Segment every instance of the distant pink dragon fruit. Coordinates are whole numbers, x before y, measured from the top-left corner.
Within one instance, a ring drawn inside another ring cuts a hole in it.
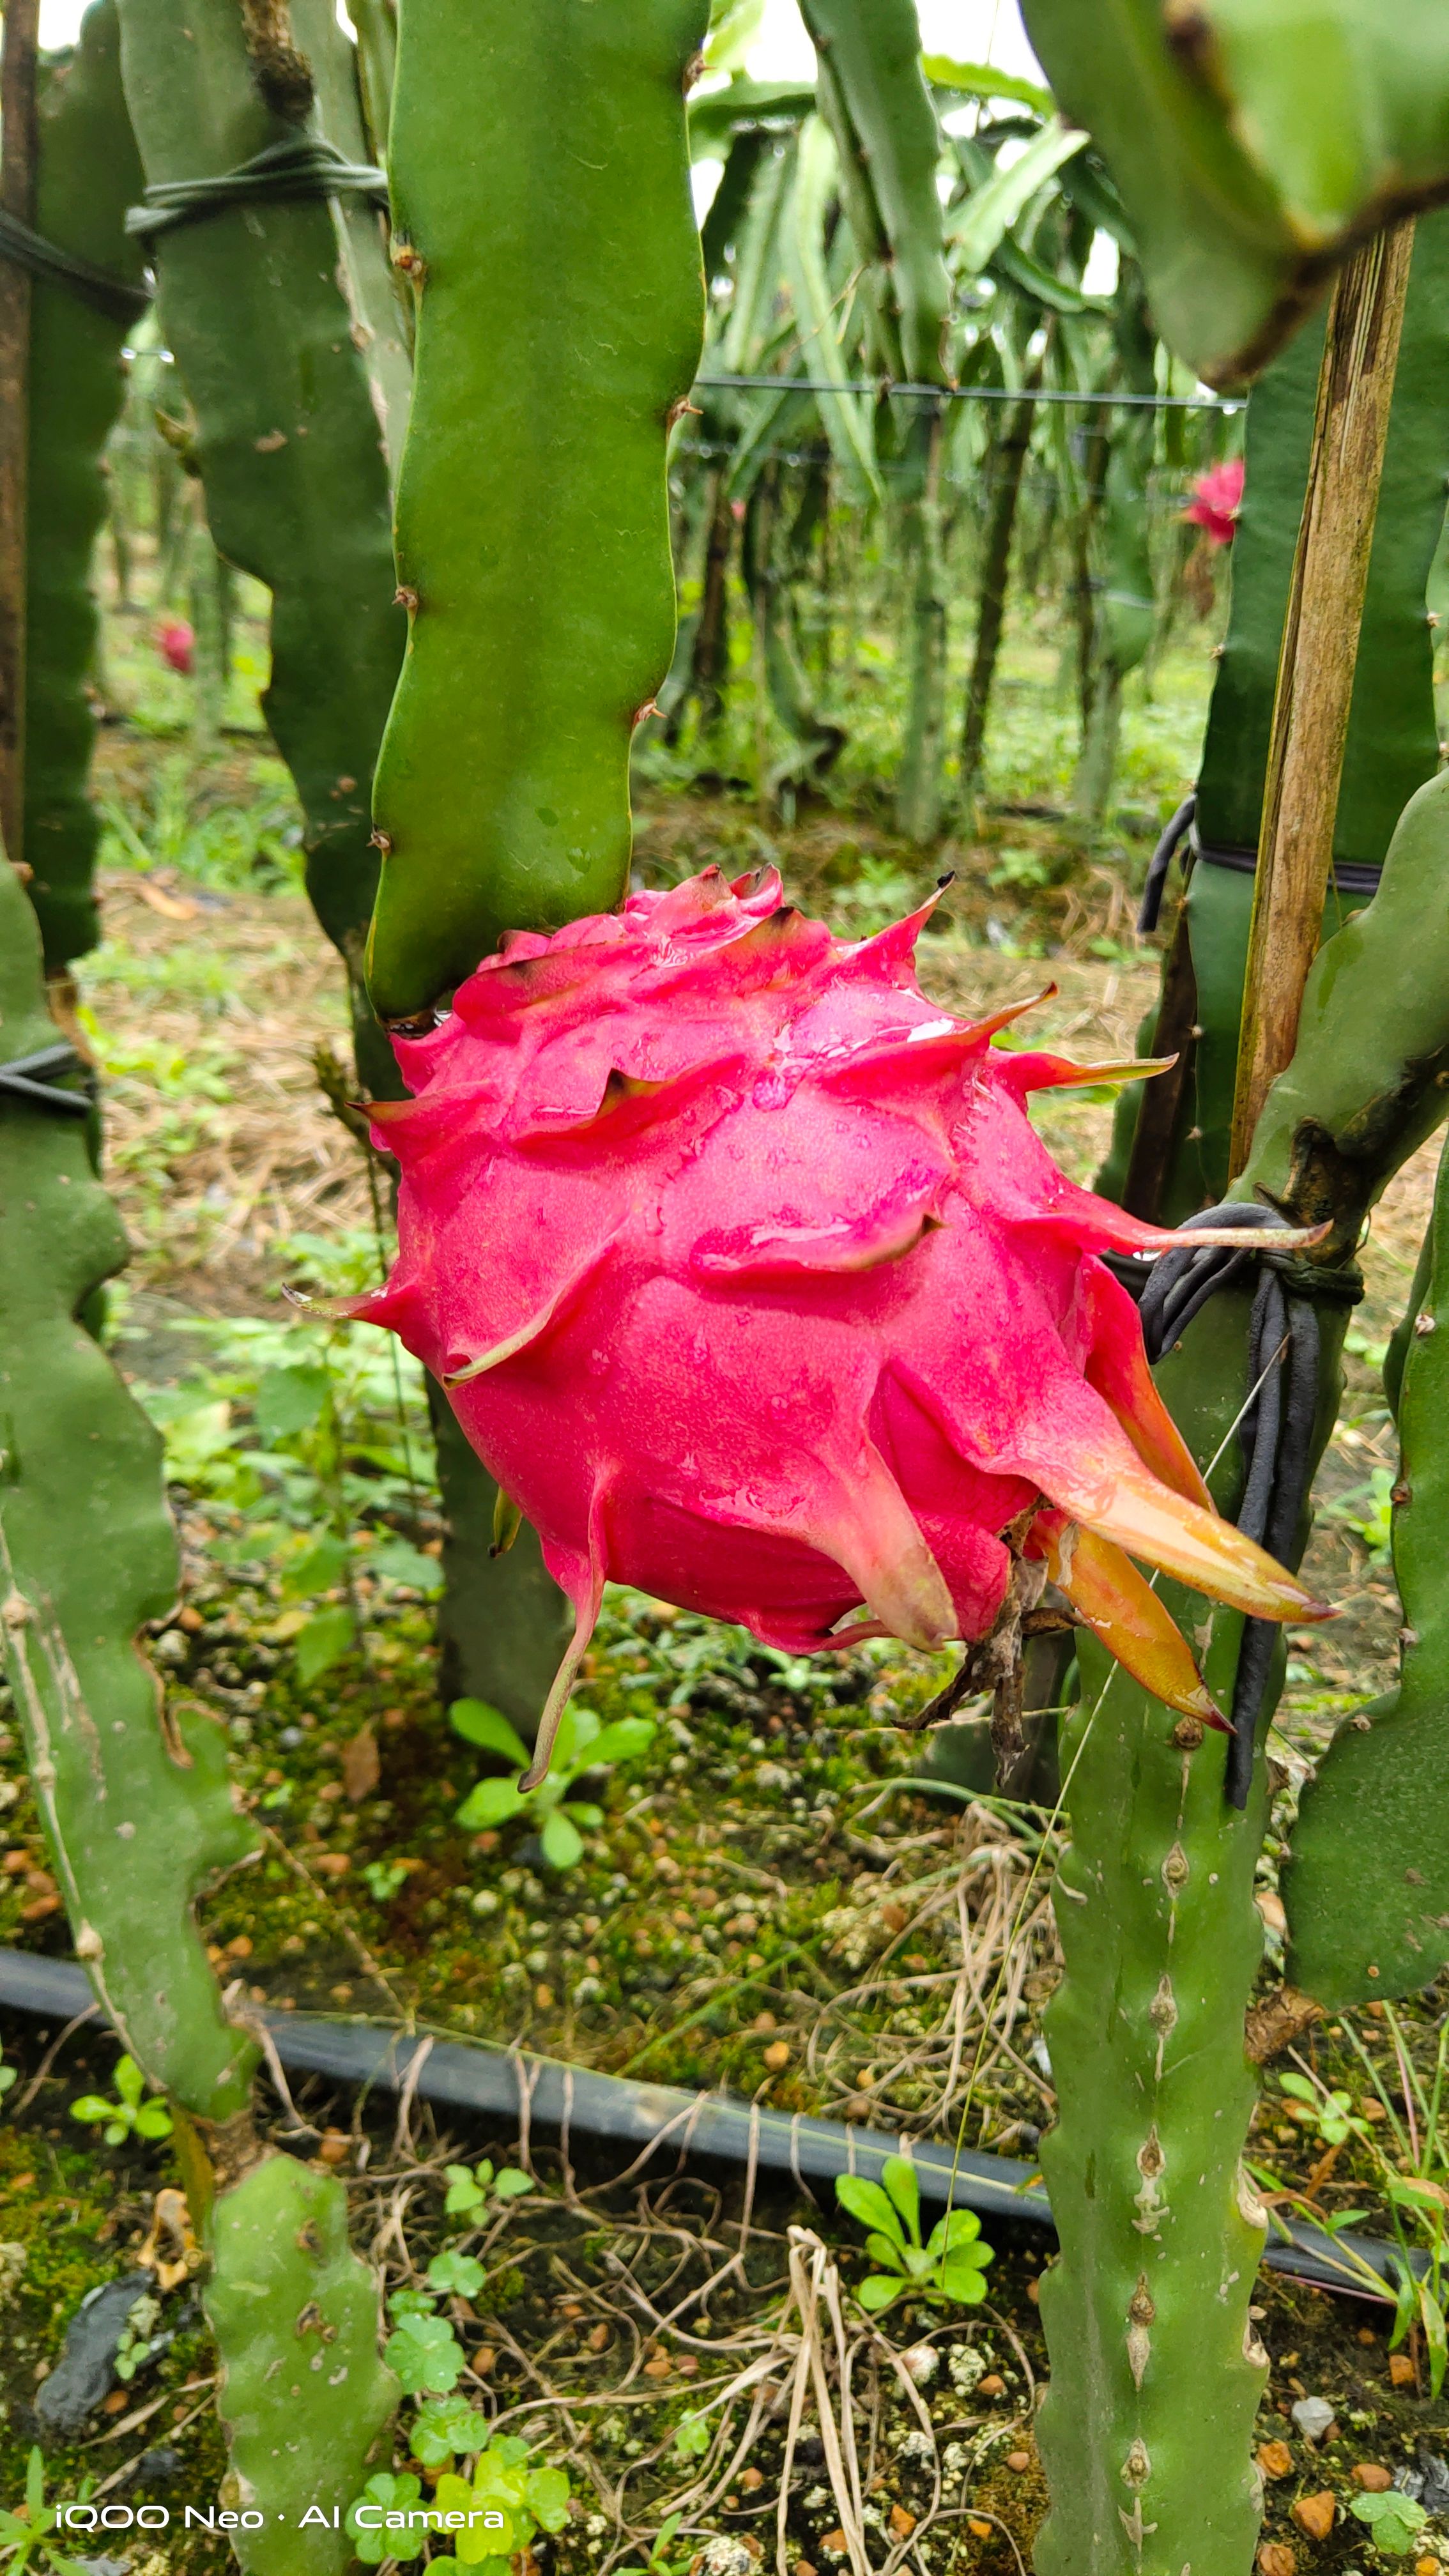
[[[1186,521],[1201,528],[1210,545],[1224,547],[1232,543],[1242,502],[1244,485],[1244,461],[1239,457],[1222,461],[1196,477],[1192,487],[1193,497],[1182,514]]]
[[[1301,1587],[1213,1511],[1201,1479],[1151,1382],[1133,1302],[1094,1254],[1179,1242],[1068,1182],[1034,1134],[1022,1104],[1032,1089],[1102,1078],[1049,1055],[1007,1054],[988,1043],[1012,1011],[971,1026],[946,1016],[920,993],[912,959],[924,913],[853,945],[783,904],[777,875],[730,884],[716,870],[547,936],[516,933],[465,982],[440,1026],[395,1048],[414,1100],[373,1106],[378,1141],[400,1161],[399,1257],[385,1289],[342,1310],[392,1329],[446,1386],[462,1426],[502,1488],[539,1530],[547,1563],[574,1603],[577,1630],[544,1715],[537,1775],[593,1629],[605,1579],[619,1579],[799,1653],[889,1633],[925,1648],[988,1634],[1006,1602],[1014,1553],[1033,1557],[1128,1665],[1168,1702],[1220,1723],[1179,1633],[1125,1550],[1247,1611],[1277,1619],[1322,1615]]]
[[[156,638],[158,649],[170,668],[181,676],[188,676],[192,673],[194,660],[194,632],[188,621],[173,618],[166,621],[161,625]]]

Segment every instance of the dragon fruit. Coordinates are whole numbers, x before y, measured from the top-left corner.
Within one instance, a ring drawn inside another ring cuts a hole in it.
[[[1234,537],[1244,489],[1244,461],[1239,457],[1225,460],[1207,469],[1195,478],[1192,487],[1192,498],[1182,513],[1183,520],[1199,526],[1210,546],[1220,548],[1230,545]]]
[[[1134,1303],[1097,1254],[1180,1242],[1069,1182],[1034,1133],[1023,1107],[1029,1092],[1143,1069],[1076,1066],[990,1044],[1013,1011],[970,1025],[946,1016],[919,991],[913,953],[927,910],[854,944],[784,904],[776,874],[730,883],[715,869],[548,936],[516,932],[457,991],[451,1011],[426,1033],[394,1039],[410,1100],[372,1105],[376,1140],[399,1164],[399,1257],[384,1289],[342,1311],[393,1330],[444,1384],[464,1430],[502,1488],[504,1526],[526,1513],[576,1614],[576,1632],[546,1709],[532,1778],[539,1777],[611,1577],[800,1653],[889,1633],[925,1649],[988,1637],[1019,1596],[1050,1582],[1168,1704],[1220,1723],[1183,1640],[1132,1555],[1259,1617],[1323,1616],[1301,1586],[1219,1516],[1148,1374]]]

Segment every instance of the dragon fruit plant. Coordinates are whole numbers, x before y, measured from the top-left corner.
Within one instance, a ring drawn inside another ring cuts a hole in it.
[[[665,894],[645,893],[552,935],[516,933],[461,986],[446,1017],[396,1047],[413,1099],[374,1106],[375,1133],[399,1164],[399,1256],[386,1287],[343,1311],[394,1330],[447,1388],[461,1425],[509,1500],[533,1522],[576,1617],[526,1786],[540,1777],[610,1577],[747,1628],[767,1644],[800,1654],[889,1633],[922,1648],[1017,1636],[1048,1582],[1171,1710],[1221,1726],[1188,1647],[1134,1556],[1247,1613],[1282,1619],[1325,1615],[1300,1585],[1218,1515],[1147,1370],[1134,1303],[1097,1256],[1178,1241],[1069,1182],[1034,1133],[1023,1105],[1032,1091],[1124,1072],[991,1046],[1013,1009],[976,1024],[945,1017],[919,990],[912,956],[925,913],[850,945],[784,903],[777,874],[732,883],[710,868]]]
[[[1027,1096],[1078,1076],[1057,1058],[1009,1053],[923,998],[912,970],[918,920],[849,946],[784,906],[776,880],[730,886],[716,873],[628,901],[630,740],[668,669],[674,626],[664,448],[699,363],[703,294],[682,107],[709,26],[706,0],[550,13],[510,0],[410,0],[401,16],[389,155],[395,263],[416,308],[416,372],[395,529],[410,646],[379,759],[374,808],[382,880],[366,953],[369,988],[413,1097],[376,1114],[399,1171],[400,1258],[384,1292],[352,1310],[397,1331],[435,1372],[502,1489],[497,1544],[528,1514],[576,1615],[530,1779],[539,1777],[610,1575],[745,1625],[772,1644],[819,1652],[886,1630],[929,1648],[963,1637],[993,1679],[1054,1591],[1078,1623],[1085,1694],[1068,1743],[1072,1850],[1057,1880],[1066,1970],[1050,2030],[1060,2120],[1044,2151],[1063,2253],[1042,2293],[1054,2388],[1041,2428],[1053,2510],[1037,2549],[1045,2576],[1248,2576],[1259,2520],[1249,2437],[1263,2372],[1249,2313],[1263,2221],[1238,2165],[1252,2102],[1243,2014],[1262,1946],[1252,1881],[1264,1823],[1264,1764],[1246,1811],[1227,1805],[1216,1703],[1231,1691],[1243,1616],[1316,1617],[1320,1605],[1213,1512],[1194,1455],[1233,1505],[1249,1299],[1231,1292],[1195,1322],[1175,1376],[1184,1440],[1150,1381],[1132,1305],[1101,1257],[1175,1240],[1068,1183],[1032,1134]],[[584,161],[561,144],[560,98],[585,103],[593,144]],[[905,138],[914,105],[883,85],[879,117]]]

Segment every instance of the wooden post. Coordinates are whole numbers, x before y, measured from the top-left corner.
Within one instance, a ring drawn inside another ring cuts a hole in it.
[[[18,866],[23,860],[21,822],[23,799],[28,401],[31,281],[18,262],[0,257],[0,833],[7,856]],[[5,0],[0,68],[0,208],[27,225],[34,223],[37,151],[36,88],[39,0]]]
[[[1304,987],[1320,939],[1365,590],[1413,241],[1412,222],[1376,236],[1341,270],[1330,304],[1307,484],[1281,650],[1264,796],[1233,1117],[1231,1171],[1242,1171],[1267,1092],[1293,1056]]]

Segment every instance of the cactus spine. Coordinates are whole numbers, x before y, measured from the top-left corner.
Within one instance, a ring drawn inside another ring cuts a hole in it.
[[[683,87],[707,28],[707,0],[647,0],[625,13],[544,0],[411,0],[400,27],[390,157],[396,253],[417,290],[416,386],[397,499],[397,560],[410,620],[409,649],[378,766],[374,808],[385,855],[368,956],[372,1001],[385,1020],[425,1012],[510,927],[550,928],[619,900],[629,866],[629,739],[670,665],[675,613],[664,473],[665,428],[697,368],[703,325],[703,275],[689,192]],[[563,149],[575,126],[592,138],[586,155]]]
[[[50,974],[62,973],[98,937],[91,879],[99,828],[86,789],[96,724],[88,690],[98,629],[89,568],[107,506],[103,448],[125,391],[121,352],[127,326],[145,307],[141,256],[124,234],[124,213],[139,193],[141,176],[122,93],[115,0],[96,0],[83,19],[75,53],[63,66],[46,66],[38,117],[37,228],[46,240],[117,282],[110,303],[81,295],[73,285],[38,277],[31,285],[27,511],[26,648],[27,670],[22,845]]]

